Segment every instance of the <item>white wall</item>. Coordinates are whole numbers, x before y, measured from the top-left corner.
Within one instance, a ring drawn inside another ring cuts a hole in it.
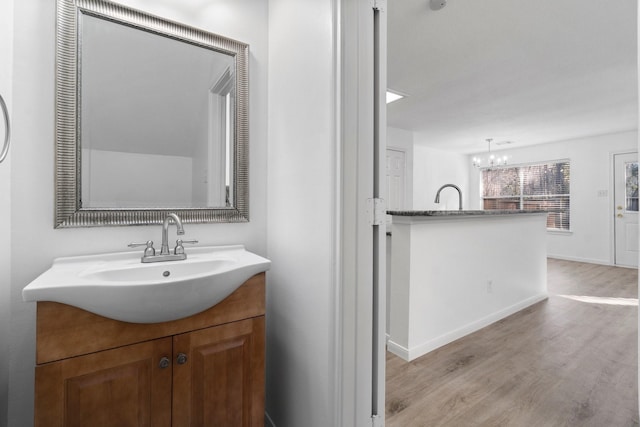
[[[160,226],[87,228],[53,230],[54,107],[54,67],[55,1],[22,0],[15,3],[13,93],[14,139],[11,175],[12,249],[10,337],[9,427],[24,427],[32,424],[35,347],[35,304],[22,302],[21,289],[48,268],[54,257],[125,250],[128,242],[160,238]],[[259,0],[220,0],[207,2],[206,6],[194,0],[182,1],[159,1],[129,0],[127,4],[167,18],[200,27],[250,44],[250,189],[250,222],[242,224],[193,224],[185,227],[188,238],[197,238],[201,244],[244,243],[249,250],[266,256],[267,109],[267,63],[268,57],[267,2]],[[0,348],[7,347],[4,339]]]
[[[443,185],[448,183],[456,185],[462,190],[463,209],[469,209],[469,171],[466,156],[459,154],[425,147],[420,145],[419,135],[415,134],[415,138],[413,172],[413,209],[420,210],[457,210],[459,206],[458,193],[454,188],[447,188],[442,190],[439,204],[434,203],[437,190]]]
[[[269,92],[268,255],[273,262],[268,278],[267,301],[267,411],[274,424],[280,427],[295,426],[335,426],[336,410],[333,406],[336,376],[334,336],[336,302],[333,295],[336,256],[332,250],[335,246],[335,181],[337,165],[333,116],[334,82],[333,78],[334,54],[331,0],[270,0],[269,5]]]
[[[547,232],[547,247],[549,256],[566,259],[588,262],[607,264],[613,263],[613,219],[612,154],[617,152],[636,151],[638,146],[637,132],[632,131],[550,143],[517,149],[503,150],[499,151],[499,155],[508,154],[510,164],[515,164],[552,160],[567,159],[571,160],[571,233]],[[479,179],[480,171],[470,167],[469,183],[471,208],[480,209]],[[604,191],[606,196],[598,195]],[[469,165],[472,154],[467,161]]]
[[[82,149],[82,199],[84,207],[97,208],[176,206],[202,207],[207,205],[193,203],[197,200],[206,200],[206,193],[196,198],[193,188],[194,176],[194,158],[190,157],[110,151],[91,149]]]
[[[12,242],[11,237],[11,189],[10,184],[11,162],[11,150],[6,159],[0,165],[0,235],[1,239],[0,250],[0,426],[6,426],[8,414],[9,350],[9,340],[11,257]],[[12,94],[11,80],[12,76],[13,36],[13,0],[5,0],[0,3],[0,93],[5,101],[11,116]],[[5,131],[4,120],[0,117],[0,144],[4,143]]]

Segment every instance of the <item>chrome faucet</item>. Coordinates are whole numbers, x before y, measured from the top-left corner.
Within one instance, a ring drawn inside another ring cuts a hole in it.
[[[170,224],[170,220],[173,219],[176,225],[177,229],[177,235],[184,235],[184,229],[180,218],[174,213],[169,213],[165,218],[163,222],[162,229],[162,237],[161,250],[160,255],[169,255],[168,240],[168,229]]]
[[[168,241],[168,229],[172,219],[176,226],[178,235],[184,235],[185,232],[180,218],[174,213],[169,213],[165,218],[162,225],[162,240],[160,253],[156,255],[155,247],[153,249],[153,242],[150,240],[144,243],[132,243],[128,245],[129,247],[146,246],[140,262],[146,263],[168,261],[183,260],[187,258],[183,245],[185,243],[198,243],[198,240],[186,240],[178,239],[172,254],[169,250]]]
[[[451,187],[457,190],[459,197],[459,210],[463,210],[462,199],[462,195],[461,191],[459,187],[453,184],[445,184],[438,189],[434,202],[436,203],[440,203],[440,193],[443,189],[447,187]]]

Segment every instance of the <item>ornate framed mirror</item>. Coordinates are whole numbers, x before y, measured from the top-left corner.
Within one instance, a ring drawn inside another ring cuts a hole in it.
[[[58,0],[56,45],[55,228],[72,227],[159,224],[168,212],[176,212],[186,223],[233,222],[248,222],[249,187],[248,182],[248,45],[243,43],[103,0]]]

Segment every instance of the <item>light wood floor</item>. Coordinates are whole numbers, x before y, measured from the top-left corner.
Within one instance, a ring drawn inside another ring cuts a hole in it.
[[[548,265],[549,299],[537,304],[409,363],[389,353],[387,357],[386,425],[390,427],[437,426],[511,426],[515,427],[588,426],[599,427],[638,426],[637,287],[638,281],[637,270],[549,259]],[[569,298],[565,296],[596,298]]]

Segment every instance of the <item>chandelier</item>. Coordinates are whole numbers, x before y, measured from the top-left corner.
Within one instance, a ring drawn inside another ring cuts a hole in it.
[[[472,162],[473,162],[473,166],[478,168],[485,167],[491,168],[497,166],[503,166],[507,164],[507,156],[497,157],[491,153],[491,142],[494,140],[491,138],[486,139],[488,146],[488,153],[487,160],[483,162],[483,159],[479,157],[473,157]]]

